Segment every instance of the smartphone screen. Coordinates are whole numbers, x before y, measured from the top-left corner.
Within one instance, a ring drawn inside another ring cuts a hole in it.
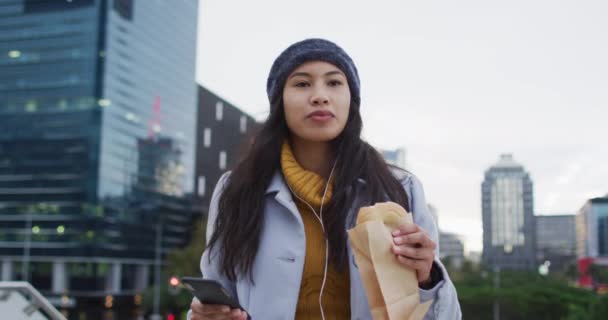
[[[203,304],[223,305],[227,305],[233,308],[237,308],[245,311],[240,305],[236,299],[230,295],[228,291],[217,281],[193,277],[184,277],[181,279],[184,286]]]

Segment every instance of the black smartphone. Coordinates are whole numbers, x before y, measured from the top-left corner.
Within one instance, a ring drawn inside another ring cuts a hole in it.
[[[183,284],[201,303],[206,304],[225,305],[245,311],[240,305],[236,299],[230,295],[226,289],[217,281],[194,277],[184,277],[180,280]]]

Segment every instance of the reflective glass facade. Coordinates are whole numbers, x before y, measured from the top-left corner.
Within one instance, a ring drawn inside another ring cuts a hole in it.
[[[0,255],[22,255],[28,229],[37,227],[38,232],[30,234],[32,255],[79,254],[79,249],[87,230],[83,215],[83,205],[96,203],[98,155],[102,111],[98,105],[98,77],[103,66],[98,57],[103,50],[103,33],[99,27],[102,19],[101,4],[93,1],[76,1],[72,4],[60,2],[9,1],[15,5],[3,6],[0,28],[0,211],[3,220],[0,235]],[[59,233],[55,230],[61,226],[65,232]]]
[[[179,197],[193,192],[197,103],[197,86],[195,80],[196,22],[196,1],[179,1],[175,3],[164,1],[133,1],[131,6],[133,18],[127,20],[128,12],[122,15],[115,9],[108,12],[105,71],[103,77],[103,98],[108,106],[104,110],[102,122],[99,197],[104,198],[122,197],[133,192],[150,192]],[[140,152],[150,152],[155,145],[160,153],[170,153],[152,170],[145,167],[145,157],[141,157]],[[163,142],[156,144],[150,143],[143,147],[143,140],[157,140]],[[158,184],[151,185],[137,182],[155,180]],[[170,145],[169,149],[163,148]]]
[[[496,178],[495,182],[491,186],[492,239],[492,246],[516,245],[520,246],[524,244],[525,236],[523,232],[524,220],[523,185],[521,177],[517,174],[504,174]]]
[[[157,226],[162,225],[161,249],[165,251],[185,245],[194,215],[190,200],[193,195],[197,108],[197,87],[195,81],[195,54],[198,4],[196,0],[164,1],[91,0],[54,1],[28,0],[0,0],[0,256],[3,280],[28,279],[44,291],[124,291],[126,286],[134,290],[135,283],[127,278],[134,268],[151,265],[156,251]]]

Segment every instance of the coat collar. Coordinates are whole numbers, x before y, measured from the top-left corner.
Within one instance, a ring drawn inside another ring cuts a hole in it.
[[[285,190],[286,189],[288,190],[286,183],[282,174],[279,169],[274,174],[268,187],[265,194],[269,194],[275,192],[280,192]]]
[[[268,187],[266,190],[267,195],[271,193],[277,192],[280,194],[281,192],[285,192],[290,193],[284,178],[280,170],[279,170],[274,173],[274,174]],[[358,179],[359,185],[365,185],[366,181],[361,178]]]
[[[276,192],[275,198],[278,202],[289,208],[293,206],[289,205],[289,204],[293,203],[293,200],[291,192],[288,187],[284,177],[281,171],[277,170],[274,174],[269,185],[266,190],[265,194],[269,195]],[[366,181],[360,178],[358,180],[358,189],[366,185]],[[296,207],[294,203],[293,207],[292,209]]]
[[[287,186],[282,173],[281,174],[281,170],[277,170],[274,174],[268,187],[267,186],[266,195],[274,192],[286,192],[289,194],[290,192]],[[411,178],[411,174],[409,174],[400,170],[393,169],[392,171],[398,179],[404,182]],[[365,185],[366,181],[361,178],[358,178],[359,186]]]

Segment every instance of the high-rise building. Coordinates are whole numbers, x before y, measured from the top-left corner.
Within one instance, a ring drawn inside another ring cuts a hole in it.
[[[462,236],[454,233],[446,232],[442,231],[439,225],[438,210],[433,204],[427,204],[430,213],[434,220],[438,230],[439,237],[439,258],[450,267],[458,269],[461,268],[464,262],[464,242]]]
[[[394,150],[381,150],[381,152],[386,161],[390,164],[397,166],[401,168],[406,169],[406,152],[405,148],[398,148]]]
[[[575,215],[536,215],[536,222],[537,252],[537,263],[543,263],[549,260],[551,270],[564,271],[570,265],[575,264],[576,260],[576,240]]]
[[[103,297],[109,294],[116,295],[115,305],[120,305],[120,297],[139,292],[148,285],[155,253],[186,244],[193,214],[188,201],[194,190],[197,90],[195,79],[197,12],[198,1],[69,0],[65,1],[13,0],[0,2],[0,256],[3,280],[27,279],[47,296],[66,294],[70,297]],[[160,246],[155,246],[159,224],[163,227]]]
[[[440,232],[439,236],[439,240],[440,258],[448,266],[453,268],[460,269],[464,262],[464,246],[463,242],[462,237],[456,234],[447,232]]]
[[[207,208],[215,185],[223,173],[233,168],[242,157],[254,136],[261,127],[254,118],[203,86],[199,86],[199,109],[197,143],[196,171],[197,183],[195,187],[197,197],[201,198],[203,208]]]
[[[591,257],[608,257],[608,196],[589,199],[579,211],[576,216],[576,234],[577,244],[576,249],[578,258]]]
[[[498,162],[485,171],[485,178],[481,186],[482,196],[483,244],[482,263],[486,266],[517,269],[534,269],[536,262],[536,231],[533,210],[533,185],[528,173],[524,170],[523,166],[514,161],[511,154],[502,154]]]

